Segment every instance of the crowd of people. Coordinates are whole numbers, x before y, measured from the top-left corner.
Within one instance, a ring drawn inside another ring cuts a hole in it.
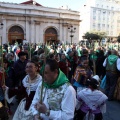
[[[2,48],[0,74],[0,111],[5,114],[0,114],[1,120],[8,120],[8,114],[13,116],[13,120],[68,120],[103,120],[103,115],[106,111],[106,101],[120,100],[120,60],[119,55],[117,50],[113,49],[108,49],[99,46],[97,49],[89,48],[85,46],[75,45],[77,44],[69,45],[56,44],[50,45],[38,45],[36,44],[32,45],[26,44],[22,45],[22,44],[9,45],[5,44]],[[100,89],[100,84],[105,75],[106,77],[106,84],[103,92]],[[11,108],[14,104],[14,98],[17,102],[18,106],[14,114],[11,110]],[[5,109],[7,105],[7,110]]]

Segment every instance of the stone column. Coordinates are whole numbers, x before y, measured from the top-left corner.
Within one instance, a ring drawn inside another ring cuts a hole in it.
[[[2,21],[3,25],[1,29],[2,37],[2,38],[3,43],[8,43],[8,38],[7,40],[8,36],[7,38],[8,34],[7,36],[6,25],[6,19],[4,17]]]
[[[39,21],[35,21],[35,41],[36,43],[40,43],[40,22]]]
[[[64,28],[63,37],[63,41],[66,45],[66,41],[68,41],[68,24],[67,23],[63,23],[63,30]]]
[[[60,19],[59,24],[59,39],[62,43],[63,39],[63,38],[62,35],[63,37],[62,25],[62,21]]]
[[[42,22],[41,21],[39,28],[40,32],[39,30],[39,43],[44,43],[44,34],[43,30],[45,26],[46,25]]]
[[[29,31],[30,35],[30,43],[35,43],[35,25],[33,20],[31,20],[30,23],[30,27]]]
[[[30,23],[28,19],[27,21],[27,17],[25,23],[26,21],[26,27],[24,35],[26,36],[24,36],[27,41],[30,41],[30,31],[29,33],[30,28],[30,24],[28,23]]]

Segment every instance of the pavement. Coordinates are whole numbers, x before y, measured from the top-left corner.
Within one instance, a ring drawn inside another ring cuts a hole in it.
[[[106,113],[104,114],[103,115],[103,120],[120,120],[120,101],[107,101],[106,105],[107,107]]]
[[[103,114],[103,120],[120,120],[120,101],[107,101],[106,103],[106,107],[107,109],[105,114]],[[13,113],[14,112],[15,112],[17,106],[15,101],[15,105],[11,107],[13,108],[11,108]],[[9,120],[12,120],[12,116],[11,115]]]

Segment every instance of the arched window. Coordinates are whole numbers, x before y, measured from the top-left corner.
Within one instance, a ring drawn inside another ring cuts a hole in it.
[[[53,28],[48,28],[45,32],[45,34],[57,34],[57,31]]]
[[[21,27],[17,26],[14,26],[9,29],[9,33],[14,33],[15,32],[20,33],[24,33],[23,29]]]
[[[57,43],[58,42],[57,37],[57,32],[55,28],[49,27],[51,28],[46,29],[45,34],[45,43],[54,44],[52,43]]]
[[[24,38],[24,32],[22,28],[16,25],[14,26],[13,26],[9,29],[8,34],[8,40],[10,44],[14,44],[15,42],[22,43],[22,42]]]

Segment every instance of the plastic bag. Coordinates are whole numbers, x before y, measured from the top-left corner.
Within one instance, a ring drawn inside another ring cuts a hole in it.
[[[106,75],[105,75],[101,82],[100,87],[100,88],[105,89],[106,87]]]

